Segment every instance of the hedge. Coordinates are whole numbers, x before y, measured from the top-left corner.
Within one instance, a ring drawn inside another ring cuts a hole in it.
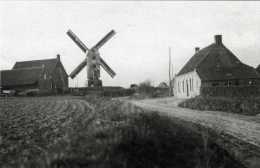
[[[222,96],[225,97],[244,97],[244,98],[260,96],[260,86],[231,86],[227,87],[223,86],[211,87],[203,86],[205,87],[201,87],[201,95],[207,97],[207,96],[214,97]]]
[[[249,115],[255,115],[259,113],[260,113],[260,97],[256,98],[238,98],[210,97],[197,96],[197,97],[189,99],[179,104],[180,107],[189,108],[198,110],[202,110],[221,111],[235,113]]]
[[[133,89],[121,89],[119,90],[104,90],[103,93],[104,96],[112,97],[125,96],[130,96],[134,94],[135,92],[135,90]]]

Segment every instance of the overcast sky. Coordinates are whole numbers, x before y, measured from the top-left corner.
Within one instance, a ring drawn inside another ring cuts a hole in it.
[[[130,2],[85,2],[81,1],[75,2],[66,1],[44,2],[0,2],[0,69],[10,69],[16,61],[20,61],[53,58],[59,53],[63,64],[68,74],[84,59],[85,55],[73,42],[66,34],[67,29],[71,29],[90,48],[112,29],[118,33],[100,49],[101,56],[117,74],[115,78],[111,79],[103,70],[101,74],[104,85],[112,85],[128,87],[131,83],[138,83],[148,79],[152,80],[155,85],[168,79],[168,47],[172,47],[172,57],[174,69],[174,73],[178,73],[180,69],[194,53],[194,47],[198,46],[203,48],[212,43],[214,39],[214,34],[222,34],[224,43],[232,52],[236,54],[241,61],[254,67],[260,64],[260,2],[140,2],[136,1]],[[70,80],[70,86],[84,86],[86,77],[86,70],[84,69],[74,80]]]

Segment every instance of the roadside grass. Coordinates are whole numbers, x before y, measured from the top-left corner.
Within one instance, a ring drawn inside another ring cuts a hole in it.
[[[87,131],[80,128],[76,129],[71,137],[77,137],[80,132],[85,132],[87,139],[82,141],[82,138],[77,140],[78,142],[84,142],[78,146],[74,146],[74,148],[81,148],[81,153],[91,150],[90,155],[85,155],[86,166],[94,167],[133,168],[145,167],[159,168],[170,167],[193,168],[222,168],[227,167],[238,168],[243,167],[229,156],[227,152],[218,147],[210,138],[208,132],[202,131],[200,133],[196,133],[180,125],[173,122],[173,120],[165,116],[161,116],[156,112],[147,113],[141,110],[128,112],[124,110],[122,102],[105,98],[91,97],[87,97],[88,102],[92,102],[95,109],[95,120],[93,120],[92,126],[88,126]],[[73,158],[78,161],[78,151]],[[76,161],[72,162],[70,158],[70,163],[78,163]],[[74,167],[76,165],[71,164],[70,167]]]
[[[260,99],[259,97],[241,98],[237,98],[217,97],[209,97],[197,96],[197,97],[185,100],[179,104],[180,107],[189,108],[199,110],[223,111],[226,112],[241,114],[248,115],[255,115],[259,113],[260,113]]]

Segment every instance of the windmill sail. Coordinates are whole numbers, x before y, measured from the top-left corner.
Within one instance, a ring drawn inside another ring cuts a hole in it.
[[[115,31],[113,30],[111,30],[108,34],[99,41],[93,48],[97,49],[97,50],[102,47],[105,43],[115,35]]]
[[[87,50],[89,50],[83,42],[70,30],[69,31],[68,29],[67,34],[79,47],[82,51],[86,53]]]
[[[73,79],[87,64],[87,59],[86,59],[78,65],[72,72],[70,75],[70,77]]]
[[[105,71],[113,78],[116,74],[107,64],[101,57],[100,60],[100,64]]]

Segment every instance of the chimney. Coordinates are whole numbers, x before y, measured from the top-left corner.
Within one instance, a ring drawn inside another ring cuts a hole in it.
[[[196,53],[201,49],[199,47],[195,47],[195,53]]]
[[[60,61],[60,56],[61,55],[57,54],[57,60]]]
[[[222,44],[222,35],[215,35],[215,44],[220,45]]]

